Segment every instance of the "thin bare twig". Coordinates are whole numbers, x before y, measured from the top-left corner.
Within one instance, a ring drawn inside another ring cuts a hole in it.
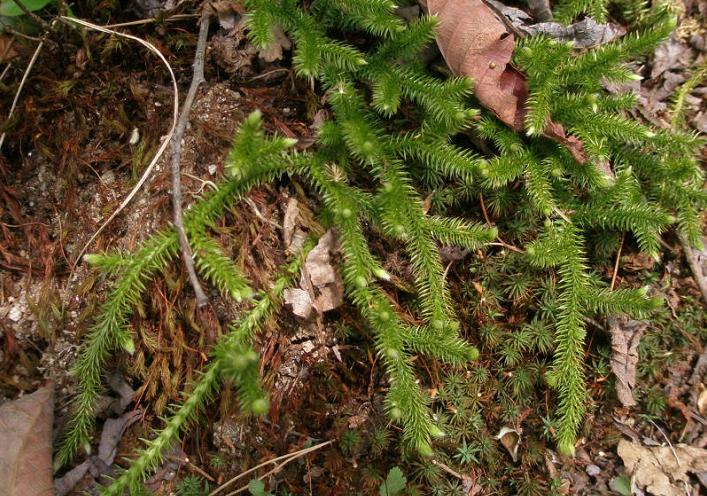
[[[244,200],[251,208],[255,214],[258,219],[275,227],[280,230],[283,230],[283,226],[274,221],[263,216],[263,215],[260,211],[257,206],[251,198],[245,197]]]
[[[83,26],[93,30],[114,35],[136,41],[144,46],[158,57],[166,67],[171,77],[173,89],[173,114],[172,123],[167,135],[160,146],[152,160],[145,170],[137,183],[120,205],[92,236],[80,251],[74,262],[66,284],[69,284],[76,266],[87,249],[96,238],[109,223],[127,206],[144,184],[164,152],[169,145],[175,129],[179,112],[179,99],[177,81],[171,66],[162,53],[152,44],[142,39],[135,36],[119,32],[79,19],[71,17],[62,17],[61,19],[65,21]]]
[[[181,110],[181,114],[178,121],[173,138],[172,159],[171,169],[172,177],[173,222],[179,238],[182,257],[191,284],[194,290],[198,309],[208,304],[208,299],[200,283],[194,267],[192,252],[183,224],[183,215],[181,189],[181,157],[182,141],[194,100],[199,87],[204,81],[204,62],[206,45],[210,23],[210,15],[206,9],[201,19],[200,31],[193,66],[193,76],[191,84]]]
[[[204,478],[205,478],[212,482],[215,482],[215,479],[205,471],[192,462],[188,457],[168,456],[167,458],[174,461],[181,462],[187,465],[191,469],[196,472]]]
[[[461,480],[464,480],[468,478],[467,476],[463,476],[463,475],[455,471],[445,464],[444,463],[434,459],[433,460],[432,458],[431,463],[439,467],[446,472],[455,477]]]
[[[615,262],[610,288],[613,292],[617,278],[622,250],[624,244],[625,238],[625,233],[622,233],[622,235],[619,248],[618,249]]]
[[[679,234],[679,240],[685,254],[687,261],[700,290],[704,301],[707,303],[707,280],[703,272],[702,266],[688,240],[683,236]]]
[[[646,416],[646,420],[647,420],[661,433],[663,437],[666,441],[672,453],[676,460],[678,466],[681,466],[680,460],[670,440],[665,433],[654,421],[647,417]]]
[[[19,31],[15,30],[15,29],[8,25],[0,18],[0,23],[2,26],[2,31],[13,36],[19,37],[28,40],[36,42],[41,42],[43,38],[28,35]],[[8,44],[8,50],[11,46],[11,44]],[[0,59],[0,60],[4,59],[4,54]]]
[[[10,69],[12,64],[10,63],[8,63],[0,74],[0,82],[4,79],[5,75],[9,72]]]
[[[474,489],[479,487],[476,484],[476,478],[472,470],[472,476],[460,474],[445,464],[437,460],[431,460],[432,463],[451,475],[459,479],[463,483],[464,494],[473,494],[475,493]]]
[[[104,27],[110,28],[125,27],[149,24],[158,22],[174,22],[186,20],[201,17],[199,14],[176,14],[168,17],[160,18],[155,17],[130,21],[126,22],[107,25]]]
[[[518,248],[503,241],[499,238],[496,238],[500,241],[496,242],[487,243],[488,246],[500,246],[508,249],[515,252],[520,253],[525,253],[523,250]]]
[[[6,122],[10,120],[13,114],[19,99],[20,94],[37,59],[39,54],[44,46],[44,41],[41,41],[38,45],[33,54],[31,59],[26,68],[19,86],[15,94]],[[0,136],[0,150],[1,150],[6,136],[6,132],[3,132]]]
[[[498,242],[487,243],[490,246],[502,246],[512,251],[520,253],[525,253],[520,249],[507,243],[500,238],[500,234],[497,237]],[[486,222],[490,226],[494,225],[491,220],[488,214],[483,195],[481,193],[479,198],[483,216]]]

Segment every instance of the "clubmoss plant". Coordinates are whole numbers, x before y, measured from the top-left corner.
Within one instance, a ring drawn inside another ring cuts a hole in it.
[[[106,255],[91,255],[88,261],[117,276],[118,281],[101,308],[95,324],[89,331],[78,360],[73,369],[79,383],[80,391],[74,401],[71,419],[59,445],[55,460],[55,467],[61,467],[74,457],[82,445],[88,450],[95,421],[94,407],[102,389],[102,376],[105,363],[111,353],[118,351],[133,352],[134,346],[128,324],[128,318],[145,292],[147,282],[165,268],[178,252],[178,239],[174,230],[165,230],[154,235],[133,254]],[[204,250],[198,235],[218,218],[232,202],[261,182],[273,179],[286,170],[278,157],[289,144],[284,140],[267,140],[268,149],[259,156],[259,167],[250,175],[225,182],[212,195],[197,204],[185,214],[185,229],[190,233],[197,233],[197,242],[194,249],[198,267],[207,268],[206,273],[231,295],[237,291],[240,296],[244,292],[242,285],[234,285],[234,281],[243,281],[242,276],[234,275],[235,267],[222,267],[223,256],[214,256],[214,251]],[[213,260],[218,261],[217,265],[208,265]],[[209,248],[215,248],[214,244],[209,244]]]
[[[234,323],[229,330],[216,345],[212,355],[212,359],[194,385],[186,391],[184,401],[179,405],[175,405],[171,414],[166,418],[164,427],[155,433],[155,437],[149,440],[136,458],[131,461],[129,467],[102,493],[107,496],[123,494],[126,488],[132,493],[140,484],[145,474],[156,469],[163,459],[161,455],[176,443],[181,435],[213,396],[220,383],[225,380],[232,382],[237,388],[242,410],[259,415],[265,414],[269,407],[268,401],[259,381],[258,368],[259,357],[252,347],[252,341],[257,331],[276,308],[277,304],[285,289],[293,284],[299,273],[303,257],[299,255],[285,269],[284,273],[268,292],[261,292],[258,303],[239,321]],[[312,247],[308,245],[305,249],[305,253]]]
[[[696,245],[699,240],[699,209],[704,206],[703,177],[693,154],[702,141],[690,134],[652,129],[624,115],[635,103],[634,95],[606,93],[603,84],[636,79],[624,63],[650,51],[674,29],[674,19],[661,8],[645,14],[637,31],[619,40],[582,52],[540,36],[522,41],[514,59],[528,76],[530,89],[525,136],[519,135],[492,117],[469,107],[471,81],[461,77],[443,79],[427,72],[418,54],[433,38],[437,19],[427,16],[407,24],[395,14],[393,2],[381,0],[319,0],[304,8],[296,0],[245,0],[251,39],[257,46],[268,47],[278,26],[294,40],[293,66],[299,76],[319,85],[333,116],[321,126],[314,152],[285,154],[293,141],[263,134],[259,112],[249,116],[240,128],[227,164],[228,178],[216,193],[189,211],[185,224],[200,270],[229,297],[245,299],[252,291],[208,234],[210,226],[229,204],[252,187],[286,173],[305,179],[319,195],[324,220],[337,231],[343,257],[341,268],[347,296],[370,326],[389,384],[385,404],[390,419],[401,424],[403,446],[430,456],[434,438],[445,435],[439,426],[452,425],[459,437],[471,439],[479,461],[497,467],[500,455],[480,416],[470,423],[432,421],[431,399],[420,384],[413,358],[420,354],[452,367],[467,366],[480,352],[462,337],[458,312],[484,324],[479,333],[484,349],[516,372],[513,378],[498,378],[500,415],[510,421],[521,414],[515,397],[533,391],[541,377],[557,392],[552,426],[560,453],[572,454],[589,398],[585,382],[585,339],[587,318],[620,313],[641,317],[650,314],[659,304],[642,289],[614,289],[591,269],[588,238],[630,233],[639,248],[657,257],[660,233],[673,226]],[[65,463],[88,440],[93,426],[93,401],[100,390],[102,368],[109,352],[133,349],[126,321],[147,280],[161,271],[178,249],[175,233],[164,230],[145,243],[135,254],[95,258],[96,262],[121,277],[90,334],[77,367],[82,388],[73,421],[57,458]],[[253,310],[219,344],[204,374],[136,461],[103,494],[116,495],[140,482],[211,394],[218,378],[227,372],[238,386],[242,406],[258,413],[268,408],[258,382],[251,340],[261,316],[272,309],[268,294],[260,294]],[[408,255],[418,299],[407,309],[394,305],[383,289],[390,277],[368,245],[370,232],[397,242]],[[439,251],[439,244],[460,245],[475,253],[500,235],[507,241],[494,243],[490,267],[468,275],[482,278],[483,285],[464,284],[466,301],[454,302]],[[580,164],[563,146],[542,136],[550,118],[583,143],[587,159]],[[446,383],[444,392],[456,408],[474,413],[480,405],[466,401],[460,387],[476,391],[473,377],[489,378],[486,368],[476,376]],[[508,306],[519,309],[519,332],[510,332],[501,321]],[[470,207],[479,201],[486,219],[485,199],[499,227],[479,222]],[[333,37],[332,33],[363,32],[368,40],[357,45]],[[468,137],[485,140],[484,154],[458,144]],[[544,355],[553,353],[551,368],[545,370]],[[414,313],[415,326],[401,314]],[[598,8],[587,3],[581,12]]]

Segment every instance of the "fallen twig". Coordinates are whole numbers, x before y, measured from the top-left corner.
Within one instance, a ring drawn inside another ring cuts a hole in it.
[[[142,25],[158,22],[174,22],[186,20],[195,18],[201,16],[198,14],[176,14],[168,17],[159,18],[155,17],[125,22],[106,25],[105,27],[113,29],[115,28]]]
[[[625,238],[625,233],[623,233],[621,239],[619,247],[617,251],[613,273],[611,281],[610,289],[612,292],[615,287],[615,284],[617,279],[620,261],[622,249],[624,244]]]
[[[2,31],[14,37],[18,37],[35,42],[40,42],[44,40],[39,37],[28,35],[16,30],[5,23],[0,16],[0,25],[2,25]],[[8,43],[5,52],[6,52],[12,47],[12,43]],[[0,56],[0,60],[4,60],[6,53],[4,53]]]
[[[679,235],[679,240],[685,254],[687,261],[700,290],[704,301],[707,303],[707,279],[705,278],[701,264],[689,242],[683,235]]]
[[[181,156],[182,140],[189,118],[190,113],[198,88],[204,81],[204,62],[206,46],[210,22],[210,15],[206,9],[201,19],[200,31],[193,66],[193,78],[182,108],[173,137],[172,160],[171,168],[172,178],[173,223],[179,238],[182,257],[192,286],[194,290],[198,309],[205,306],[209,301],[198,279],[194,266],[191,249],[183,225],[183,215],[181,191]]]
[[[192,462],[188,457],[166,456],[167,459],[175,461],[186,464],[189,468],[197,473],[202,477],[208,480],[213,483],[215,479],[205,471]]]
[[[648,417],[644,418],[649,421],[661,434],[666,441],[676,461],[678,466],[682,466],[679,458],[670,440],[663,430],[652,420]]]
[[[445,464],[440,461],[434,459],[430,461],[435,465],[439,467],[446,472],[460,480],[463,484],[464,494],[472,495],[476,493],[480,488],[476,484],[475,478],[470,476],[461,474],[457,472]]]

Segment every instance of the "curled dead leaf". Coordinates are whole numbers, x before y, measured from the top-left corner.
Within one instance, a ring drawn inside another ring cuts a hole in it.
[[[302,271],[299,288],[292,288],[285,291],[284,296],[284,302],[290,306],[294,314],[305,319],[310,317],[314,311],[321,314],[339,307],[343,302],[343,295],[344,291],[342,279],[334,263],[334,257],[338,250],[338,244],[333,232],[329,230],[320,239],[316,247],[309,252]]]
[[[510,64],[515,42],[514,36],[495,12],[493,12],[483,0],[428,0],[428,13],[438,17],[439,24],[436,36],[437,44],[445,60],[454,74],[470,76],[474,81],[474,92],[479,102],[491,111],[503,122],[519,132],[523,132],[526,112],[526,105],[529,93],[526,77]],[[579,163],[585,163],[587,159],[582,142],[577,137],[567,136],[562,124],[549,121],[544,132],[545,136],[563,144]]]
[[[516,430],[507,426],[503,426],[495,437],[507,450],[514,462],[518,462],[518,452],[521,440],[520,433]]]
[[[429,13],[437,15],[439,22],[436,39],[439,49],[452,72],[474,78],[474,90],[479,101],[496,115],[500,120],[518,130],[522,130],[524,121],[524,105],[528,95],[528,88],[526,80],[516,69],[509,65],[514,47],[514,38],[504,25],[482,0],[428,0]]]
[[[0,63],[5,63],[16,57],[18,53],[13,46],[14,40],[12,36],[4,34],[0,35]]]
[[[707,389],[704,384],[699,384],[699,392],[697,402],[698,409],[699,413],[703,416],[707,415]]]
[[[291,250],[295,234],[295,229],[297,226],[297,221],[300,213],[297,198],[289,198],[286,207],[283,222],[283,240],[288,251],[296,253],[300,247],[295,247],[295,250]]]
[[[142,411],[134,410],[116,418],[110,418],[104,423],[100,438],[97,454],[91,456],[62,476],[54,481],[55,496],[64,496],[72,492],[88,473],[93,480],[88,482],[90,488],[96,486],[101,476],[112,473],[111,468],[118,451],[118,445],[129,426],[138,421],[142,415]]]
[[[590,17],[583,18],[583,20],[568,26],[559,23],[551,22],[544,22],[528,26],[519,27],[519,29],[530,35],[535,34],[543,34],[563,42],[572,42],[575,48],[587,48],[600,45],[605,44],[625,34],[626,30],[622,26],[610,23],[604,24],[600,24],[596,22]]]
[[[312,300],[308,292],[300,288],[289,288],[284,291],[283,297],[284,303],[289,306],[294,314],[299,317],[305,319],[309,318],[312,314],[313,307]]]
[[[272,42],[268,47],[259,51],[259,54],[262,59],[267,62],[273,62],[282,59],[283,54],[283,50],[289,50],[292,45],[290,40],[280,26],[274,26],[272,33]]]
[[[630,320],[626,317],[611,316],[608,320],[609,330],[611,335],[612,353],[610,362],[612,371],[617,379],[616,384],[617,395],[622,405],[627,407],[637,405],[632,393],[636,383],[636,368],[639,357],[638,348],[641,338],[648,324],[640,321]]]

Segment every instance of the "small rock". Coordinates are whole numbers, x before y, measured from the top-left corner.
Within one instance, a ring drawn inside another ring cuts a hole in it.
[[[14,322],[18,322],[22,317],[22,311],[18,304],[16,305],[11,308],[8,315],[8,318]]]
[[[115,181],[115,174],[112,170],[108,170],[108,171],[101,175],[101,181],[107,186],[111,184]]]
[[[601,472],[601,468],[598,466],[593,464],[589,464],[585,469],[586,473],[591,476],[594,477],[598,476]]]
[[[302,348],[304,352],[304,353],[308,354],[312,352],[314,350],[315,346],[313,342],[311,341],[306,341],[302,343]]]
[[[132,130],[129,142],[130,145],[135,145],[139,142],[140,138],[140,134],[138,128],[136,127]]]

